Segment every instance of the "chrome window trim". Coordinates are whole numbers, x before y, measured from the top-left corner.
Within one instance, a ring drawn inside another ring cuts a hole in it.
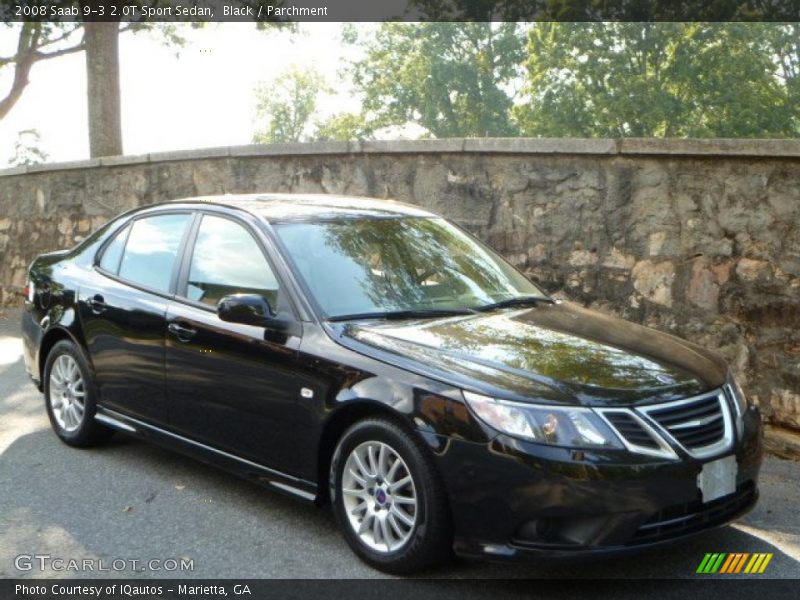
[[[725,453],[731,449],[734,439],[731,412],[724,390],[720,388],[713,391],[688,398],[669,402],[638,407],[634,409],[646,417],[663,437],[676,445],[693,458],[702,459]],[[723,420],[723,435],[719,441],[699,448],[689,449],[680,442],[664,427],[659,424],[655,416],[649,413],[695,403],[715,396],[719,404]]]
[[[612,430],[621,441],[629,452],[674,460],[679,460],[678,455],[670,445],[666,442],[661,434],[651,426],[652,425],[635,412],[631,410],[623,408],[596,408],[595,411]],[[622,413],[634,418],[637,422],[645,431],[658,445],[658,449],[650,448],[631,443],[613,424],[610,420],[606,418],[606,414],[611,414],[613,413]]]

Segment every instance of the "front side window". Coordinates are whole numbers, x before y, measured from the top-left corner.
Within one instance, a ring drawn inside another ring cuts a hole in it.
[[[403,217],[386,219],[369,218],[275,224],[275,229],[297,271],[328,318],[357,314],[412,310],[469,310],[519,297],[545,296],[535,285],[491,250],[442,218]]]
[[[186,295],[191,300],[214,306],[226,295],[241,293],[257,294],[265,297],[273,308],[277,306],[278,282],[260,247],[249,231],[239,224],[229,219],[206,215],[200,224],[192,256]]]
[[[168,292],[177,255],[185,229],[191,218],[190,214],[169,214],[141,218],[134,221],[120,262],[119,277],[128,281],[163,292]]]

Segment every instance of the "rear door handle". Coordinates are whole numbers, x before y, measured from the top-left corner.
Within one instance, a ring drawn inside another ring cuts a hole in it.
[[[107,307],[105,303],[104,298],[101,294],[96,294],[88,299],[87,303],[93,313],[98,314],[102,313]]]
[[[196,335],[197,331],[190,327],[184,326],[176,322],[173,322],[168,324],[168,331],[177,337],[178,340],[182,342],[187,342]]]

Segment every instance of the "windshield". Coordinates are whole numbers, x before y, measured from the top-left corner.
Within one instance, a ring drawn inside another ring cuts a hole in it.
[[[383,219],[347,219],[317,222],[277,223],[275,229],[297,271],[328,318],[403,311],[452,311],[476,309],[517,297],[544,297],[543,292],[491,250],[442,218],[404,217]]]

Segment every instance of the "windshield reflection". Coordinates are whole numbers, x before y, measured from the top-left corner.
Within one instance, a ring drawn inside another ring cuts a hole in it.
[[[495,253],[444,219],[420,217],[345,219],[319,222],[278,223],[275,228],[297,270],[327,317],[339,317],[353,314],[407,310],[449,310],[472,309],[518,296],[544,296],[541,291]]]

